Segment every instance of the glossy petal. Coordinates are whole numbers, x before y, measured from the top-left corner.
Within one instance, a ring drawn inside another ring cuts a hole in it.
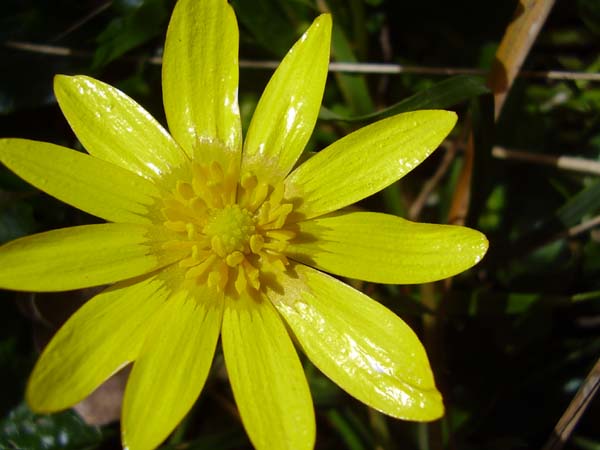
[[[151,182],[128,171],[94,157],[52,144],[22,139],[1,139],[0,144],[0,161],[22,178],[39,189],[77,208],[109,221],[151,224],[147,214],[159,191]]]
[[[154,449],[165,439],[189,410],[197,399],[208,375],[220,331],[223,307],[222,298],[214,298],[214,294],[209,289],[201,289],[192,295],[182,292],[169,299],[155,317],[151,330],[129,377],[124,399],[122,426],[122,440],[125,448],[133,450]]]
[[[379,283],[416,284],[438,280],[458,274],[478,263],[487,250],[488,242],[484,235],[477,231],[465,227],[411,222],[398,217],[379,213],[359,212],[350,212],[313,219],[298,223],[300,234],[286,250],[286,254],[296,260],[334,274]]]
[[[296,211],[306,218],[315,217],[347,206],[377,192],[396,181],[422,162],[438,146],[453,127],[456,121],[456,113],[438,110],[426,110],[401,114],[380,121],[360,129],[335,142],[298,167],[286,180],[286,198],[295,200],[297,207]]]
[[[428,360],[423,347],[408,325],[386,308],[358,291],[327,275],[305,266],[298,265],[294,268],[299,278],[288,278],[284,283],[284,294],[270,293],[271,299],[280,313],[284,316],[306,354],[319,369],[342,388],[362,402],[389,415],[402,419],[422,421],[437,419],[442,416],[444,410],[441,397],[435,386]]]
[[[328,68],[331,33],[331,17],[327,13],[318,17],[307,31],[291,49],[273,75],[260,99],[250,125],[244,146],[242,166],[242,172],[252,172],[262,178],[275,182],[283,179],[295,164],[312,133],[319,111],[324,89]]]
[[[176,5],[168,29],[163,60],[163,97],[169,127],[174,137],[192,158],[199,160],[215,159],[222,162],[225,154],[237,161],[241,150],[241,125],[237,98],[238,80],[238,29],[234,12],[225,0],[180,0]]]
[[[226,299],[222,333],[223,352],[232,388],[244,426],[255,448],[259,450],[300,450],[313,448],[315,437],[315,421],[311,397],[303,370],[294,347],[281,319],[270,303],[265,299],[259,302],[245,297],[237,299]]]
[[[187,158],[178,145],[163,127],[141,106],[116,88],[87,76],[68,76],[60,75],[55,77],[54,88],[56,97],[63,113],[77,136],[88,152],[94,156],[120,166],[148,178],[156,178],[169,173],[186,162]]]
[[[11,241],[0,248],[0,288],[29,291],[56,291],[69,290],[111,283],[147,273],[171,262],[150,253],[150,245],[148,241],[149,227],[127,224],[100,224],[73,227],[41,233]]]
[[[70,407],[87,396],[109,377],[137,357],[146,336],[150,320],[168,294],[162,282],[151,276],[143,280],[126,281],[111,287],[90,300],[73,315],[56,334],[44,350],[35,367],[27,387],[27,400],[32,409],[37,412],[53,412]]]

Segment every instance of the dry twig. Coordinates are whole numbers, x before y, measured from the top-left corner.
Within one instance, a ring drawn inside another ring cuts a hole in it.
[[[577,392],[575,396],[557,423],[551,436],[546,443],[542,450],[560,450],[562,449],[572,433],[574,428],[589,405],[594,396],[597,392],[600,385],[600,359],[598,359]]]
[[[329,68],[330,72],[341,72],[388,75],[408,73],[415,74],[444,75],[474,75],[485,76],[489,73],[486,69],[453,67],[435,67],[419,66],[384,63],[356,62],[331,62]],[[7,41],[2,44],[8,48],[28,52],[58,56],[88,58],[92,57],[92,52],[83,51],[61,46],[39,44],[21,41]],[[594,73],[571,71],[551,70],[549,71],[522,71],[516,76],[526,78],[535,78],[553,80],[573,80],[600,81],[600,73]],[[246,60],[239,60],[240,67],[245,69],[274,70],[280,62],[267,60],[260,61]],[[125,58],[136,61],[145,61],[149,63],[158,65],[162,64],[162,57],[140,57]]]
[[[510,160],[526,162],[542,165],[552,166],[559,169],[595,175],[600,175],[600,162],[583,158],[564,156],[545,155],[517,150],[508,149],[500,146],[495,146],[492,151],[492,155],[496,158],[506,160]]]

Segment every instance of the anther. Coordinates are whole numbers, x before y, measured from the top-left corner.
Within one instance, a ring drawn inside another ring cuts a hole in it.
[[[207,207],[206,203],[203,199],[199,197],[196,197],[191,200],[190,205],[191,208],[195,214],[204,214],[208,208]]]
[[[265,233],[267,237],[268,237],[282,241],[288,241],[296,237],[296,232],[286,229],[276,229],[272,230],[269,230]]]
[[[189,183],[180,181],[177,181],[176,186],[176,190],[179,195],[185,200],[188,200],[194,196],[194,191],[192,187]]]
[[[256,176],[247,173],[242,176],[241,181],[241,185],[245,190],[249,190],[254,188],[257,184],[257,180]]]
[[[208,276],[208,283],[209,287],[213,288],[217,287],[220,283],[221,279],[220,274],[219,272],[212,271]]]
[[[274,205],[276,205],[280,203],[283,198],[284,190],[284,185],[280,183],[280,184],[276,185],[269,199],[270,203]]]
[[[216,161],[212,161],[211,165],[210,166],[210,170],[212,177],[215,181],[220,182],[224,180],[224,173],[222,168],[220,164]]]
[[[210,268],[216,260],[216,255],[213,254],[207,258],[204,262],[189,269],[186,273],[185,277],[188,279],[198,278],[204,275]]]
[[[262,236],[258,234],[255,234],[251,236],[250,241],[250,248],[252,252],[256,254],[263,248],[264,244],[264,240]]]
[[[235,288],[238,293],[238,294],[242,294],[247,288],[247,281],[245,271],[242,265],[238,266],[237,276],[234,284]]]
[[[211,247],[219,257],[223,258],[226,255],[221,238],[216,235],[212,237],[211,242]]]
[[[259,273],[258,269],[246,261],[245,260],[243,264],[247,278],[251,285],[252,286],[257,290],[260,286],[259,277]]]
[[[190,240],[194,238],[196,234],[196,227],[191,223],[187,223],[186,226],[186,230],[188,239],[190,239]]]
[[[234,267],[240,264],[245,259],[244,254],[238,251],[235,251],[227,256],[226,259],[227,266]]]
[[[266,183],[259,183],[254,190],[249,208],[254,211],[263,203],[267,196],[269,187]]]
[[[193,243],[195,242],[191,241],[171,240],[162,244],[161,248],[165,250],[188,250],[195,244]]]
[[[182,233],[187,231],[187,223],[182,221],[169,221],[169,220],[164,222],[165,227],[173,231]]]
[[[273,240],[268,242],[264,244],[264,248],[267,249],[277,252],[281,252],[285,250],[288,244],[284,241]]]
[[[267,201],[268,202],[263,203],[258,212],[258,221],[260,224],[264,224],[268,223],[268,219],[271,208],[271,204]]]

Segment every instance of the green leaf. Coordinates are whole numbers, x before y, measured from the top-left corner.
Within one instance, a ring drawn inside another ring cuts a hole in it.
[[[235,429],[229,429],[226,431],[216,431],[212,433],[202,433],[202,437],[188,442],[184,444],[175,445],[171,444],[165,445],[159,448],[159,450],[177,450],[185,448],[187,450],[233,450],[243,448],[251,448],[247,437],[241,430]]]
[[[452,301],[448,303],[448,313],[451,315],[463,315],[485,317],[498,317],[524,314],[536,308],[538,310],[544,309],[549,310],[566,307],[572,304],[576,299],[567,296],[520,292],[479,291],[481,292],[474,292],[469,296],[457,293],[452,295]]]
[[[232,2],[238,20],[250,33],[257,44],[279,58],[285,55],[300,34],[299,25],[293,18],[297,15],[294,10],[297,5],[293,2],[277,0],[257,0],[253,1],[241,0],[233,0]],[[245,40],[249,34],[242,32],[240,37]]]
[[[370,114],[374,109],[374,105],[370,95],[368,89],[364,76],[360,74],[353,74],[336,72],[335,77],[345,100],[355,114]],[[342,28],[334,22],[332,33],[332,55],[336,60],[346,62],[356,62],[357,60],[349,42]]]
[[[347,449],[350,450],[364,450],[368,447],[364,445],[360,436],[355,429],[353,425],[344,414],[340,413],[337,409],[332,409],[327,412],[327,418],[330,422],[332,427],[339,435],[344,442]]]
[[[51,415],[36,415],[23,403],[11,411],[6,419],[0,423],[0,449],[37,449],[52,450],[57,449],[78,450],[97,445],[104,440],[105,436],[99,427],[87,425],[76,413],[71,410]]]
[[[513,258],[526,254],[538,248],[549,240],[571,227],[576,225],[587,215],[596,214],[600,209],[600,183],[598,181],[583,189],[572,197],[560,208],[555,213],[543,220],[536,223],[515,240],[510,253]]]
[[[0,410],[3,416],[21,400],[25,387],[25,383],[33,363],[32,351],[31,323],[18,308],[23,308],[23,304],[13,300],[13,296],[5,291],[0,291],[0,304],[2,304],[2,311],[0,315],[0,386],[4,386],[0,400]]]
[[[481,77],[459,75],[440,82],[428,89],[417,93],[387,108],[375,113],[354,117],[345,117],[335,113],[327,108],[322,107],[319,117],[322,120],[338,120],[350,122],[369,121],[377,120],[404,112],[412,111],[422,109],[444,109],[476,97],[490,92]]]
[[[472,132],[474,152],[474,158],[471,185],[471,202],[468,214],[467,225],[473,226],[477,223],[477,219],[480,215],[485,206],[487,200],[498,182],[498,178],[494,172],[496,165],[492,155],[492,148],[494,141],[495,132],[494,111],[494,97],[490,94],[484,94],[471,101]]]
[[[164,0],[146,0],[138,7],[133,9],[126,15],[113,19],[97,39],[99,45],[94,55],[91,68],[97,69],[104,66],[132,49],[147,42],[151,39],[163,33],[163,25],[169,15]]]
[[[4,205],[2,203],[3,196],[0,192],[0,244],[7,242],[34,232],[36,227],[35,221],[33,215],[33,209],[30,204],[23,201],[17,201]]]
[[[583,189],[569,200],[566,204],[557,211],[554,218],[556,222],[560,223],[564,227],[568,227],[576,225],[584,215],[595,213],[600,209],[600,182],[596,182],[588,187]]]
[[[578,0],[577,5],[579,12],[580,18],[591,31],[600,36],[600,3],[596,0]]]

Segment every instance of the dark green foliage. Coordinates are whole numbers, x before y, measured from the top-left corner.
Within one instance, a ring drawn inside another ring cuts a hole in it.
[[[461,75],[444,80],[416,93],[408,98],[402,100],[391,106],[373,113],[362,116],[352,117],[346,117],[336,114],[329,110],[323,107],[320,114],[320,119],[325,120],[339,120],[351,122],[357,121],[361,122],[378,120],[387,117],[404,112],[412,111],[420,109],[448,109],[473,98],[489,92],[483,79],[479,77]]]
[[[98,46],[95,52],[92,62],[92,68],[97,69],[109,63],[134,48],[146,43],[153,38],[163,33],[163,25],[168,21],[168,11],[165,0],[149,0],[138,3],[134,8],[124,8],[123,15],[112,20],[102,33],[98,35],[97,42]]]
[[[0,425],[0,448],[7,449],[42,449],[46,450],[63,449],[94,449],[105,437],[99,428],[86,425],[83,421],[75,412],[71,411],[50,415],[37,415],[31,412],[25,404],[21,404],[10,413]]]

